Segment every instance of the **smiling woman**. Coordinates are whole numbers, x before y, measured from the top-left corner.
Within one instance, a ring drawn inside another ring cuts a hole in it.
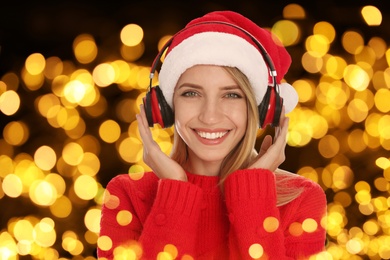
[[[102,212],[100,236],[98,242],[98,257],[113,259],[130,253],[141,259],[157,259],[164,256],[180,259],[256,259],[264,257],[270,259],[291,259],[306,258],[323,252],[325,243],[324,219],[326,211],[326,201],[324,192],[318,184],[310,180],[279,169],[279,165],[285,160],[284,152],[289,121],[285,114],[296,106],[298,98],[293,86],[280,82],[290,66],[291,59],[286,50],[269,33],[238,13],[227,11],[216,11],[194,20],[172,37],[156,57],[155,62],[167,51],[159,76],[160,86],[150,87],[137,116],[138,129],[143,143],[143,160],[152,170],[135,179],[126,174],[119,175],[111,180],[107,186]],[[164,127],[174,126],[174,140],[171,155],[167,156],[155,141],[150,127],[157,123]],[[269,136],[265,137],[259,152],[254,149],[258,127],[264,128],[268,125],[276,127],[274,140]],[[156,62],[152,65],[151,83],[156,66]]]

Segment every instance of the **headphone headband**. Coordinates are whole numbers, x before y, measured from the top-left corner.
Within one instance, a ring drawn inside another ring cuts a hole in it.
[[[267,51],[261,43],[249,32],[241,27],[231,23],[220,21],[208,21],[206,22],[202,22],[191,25],[182,29],[175,34],[166,42],[157,55],[154,60],[152,64],[149,77],[150,79],[150,88],[152,85],[152,80],[160,60],[164,53],[169,47],[174,40],[175,36],[189,29],[200,25],[209,24],[220,24],[232,27],[237,29],[247,35],[253,41],[260,51],[268,67],[270,75],[273,81],[272,84],[275,88],[277,85],[277,73],[275,67],[271,58]]]

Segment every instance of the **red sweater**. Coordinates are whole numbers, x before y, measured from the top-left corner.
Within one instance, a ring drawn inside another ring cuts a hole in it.
[[[326,213],[326,200],[324,192],[318,184],[299,176],[289,183],[291,187],[302,187],[303,191],[298,197],[288,204],[276,207],[275,174],[267,170],[254,169],[252,170],[239,170],[229,175],[224,184],[224,197],[218,184],[219,177],[201,176],[187,173],[188,182],[164,179],[160,180],[152,173],[146,173],[140,180],[132,180],[127,174],[115,176],[107,186],[107,192],[102,210],[101,226],[99,242],[110,237],[112,243],[112,247],[98,243],[98,256],[113,260],[113,255],[123,251],[113,249],[121,245],[131,250],[142,259],[155,259],[158,254],[168,250],[166,244],[178,250],[171,254],[178,259],[188,254],[193,259],[259,259],[305,259],[309,256],[324,250],[326,232],[320,222]],[[123,221],[123,216],[127,216],[127,220]]]

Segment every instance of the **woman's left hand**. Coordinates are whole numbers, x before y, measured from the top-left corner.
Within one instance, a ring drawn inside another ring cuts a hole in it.
[[[280,124],[275,130],[274,143],[272,143],[272,136],[266,136],[263,141],[258,155],[254,161],[252,165],[249,166],[249,168],[258,168],[267,169],[273,172],[279,167],[279,165],[283,163],[285,159],[285,149],[287,141],[287,134],[288,130],[289,118],[285,117],[285,111],[283,107],[280,119]]]

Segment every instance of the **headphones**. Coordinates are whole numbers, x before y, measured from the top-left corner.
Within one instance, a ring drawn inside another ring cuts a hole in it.
[[[279,94],[279,86],[276,79],[277,72],[270,56],[260,42],[246,30],[236,25],[230,23],[219,21],[212,21],[208,22],[204,22],[195,24],[189,27],[187,27],[176,33],[176,35],[187,29],[198,25],[207,24],[222,24],[236,28],[247,35],[256,45],[260,51],[268,67],[273,83],[268,85],[267,90],[262,101],[258,106],[259,118],[261,128],[265,128],[268,124],[275,128],[279,125],[279,121],[283,105],[283,100]],[[155,123],[158,124],[163,128],[168,128],[174,124],[174,113],[172,109],[168,104],[159,86],[152,87],[152,82],[158,63],[165,51],[171,44],[175,36],[173,36],[162,48],[154,60],[150,72],[150,83],[146,95],[143,99],[144,107],[149,127],[153,127]]]

